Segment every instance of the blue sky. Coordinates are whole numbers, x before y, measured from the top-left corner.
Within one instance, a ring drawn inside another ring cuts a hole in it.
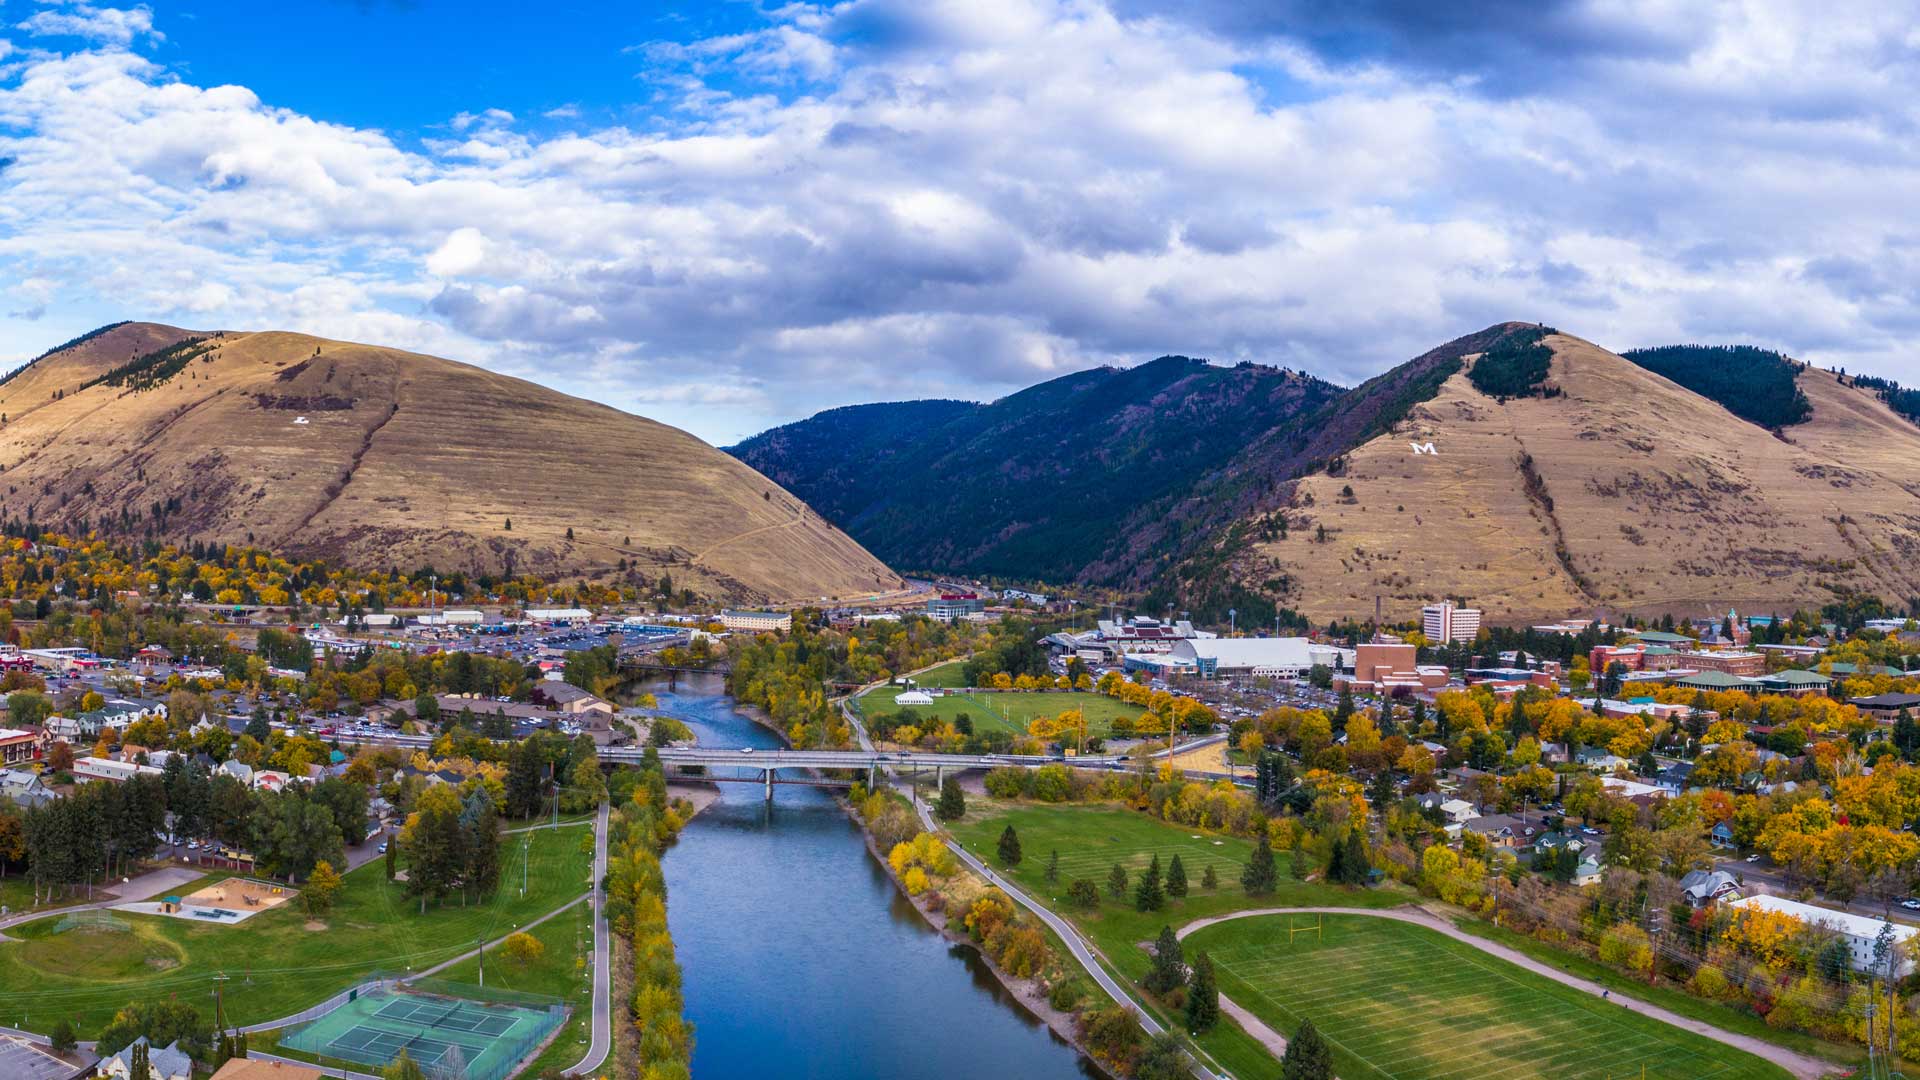
[[[849,0],[832,4],[308,3],[0,1],[0,364],[15,363],[96,324],[143,317],[199,328],[283,328],[392,344],[482,364],[655,417],[722,443],[835,404],[919,396],[988,398],[1086,365],[1135,363],[1166,352],[1288,365],[1352,384],[1443,341],[1501,319],[1544,320],[1613,348],[1686,341],[1761,343],[1812,361],[1919,381],[1920,254],[1910,209],[1920,189],[1920,82],[1913,4],[1470,0],[1447,5],[1386,0]]]

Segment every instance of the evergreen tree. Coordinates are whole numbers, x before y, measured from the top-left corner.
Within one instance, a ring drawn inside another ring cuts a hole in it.
[[[1012,825],[1008,824],[999,838],[997,854],[1000,862],[1004,867],[1015,867],[1020,863],[1022,856],[1020,841]]]
[[[1300,831],[1296,829],[1290,851],[1290,875],[1293,880],[1304,881],[1310,872],[1311,866]]]
[[[1192,965],[1192,972],[1186,1005],[1186,1025],[1190,1033],[1198,1035],[1210,1030],[1217,1024],[1219,1017],[1218,991],[1215,981],[1213,966],[1207,953],[1201,952]]]
[[[1278,881],[1270,840],[1263,830],[1258,840],[1252,855],[1242,874],[1242,883],[1248,895],[1266,895],[1273,891]]]
[[[1218,878],[1215,868],[1212,863],[1208,863],[1204,870],[1201,882],[1202,887],[1210,891],[1218,888]]]
[[[1049,860],[1044,873],[1044,880],[1050,884],[1057,883],[1059,874],[1059,863],[1057,849],[1050,851]]]
[[[1282,1060],[1281,1080],[1333,1080],[1333,1071],[1330,1047],[1319,1033],[1310,1019],[1304,1019],[1290,1040]]]
[[[515,745],[509,755],[508,768],[504,783],[505,813],[514,818],[530,818],[540,811],[543,798],[545,763],[539,740],[527,739]]]
[[[1113,898],[1119,899],[1125,896],[1128,878],[1127,872],[1121,864],[1116,862],[1112,866],[1108,878],[1108,891]]]
[[[944,821],[957,821],[966,814],[965,797],[957,777],[949,776],[943,780],[940,796],[935,808],[935,816]]]
[[[1170,926],[1163,926],[1154,947],[1152,964],[1142,984],[1152,994],[1163,996],[1173,989],[1186,983],[1186,975],[1183,952],[1178,938]]]
[[[1165,905],[1165,897],[1159,860],[1157,853],[1152,859],[1150,866],[1140,879],[1135,891],[1135,903],[1137,911],[1146,912],[1161,910]]]
[[[71,1020],[63,1016],[54,1026],[50,1034],[50,1039],[53,1050],[64,1052],[72,1050],[77,1044],[77,1034]]]
[[[1371,808],[1376,812],[1384,815],[1387,808],[1395,799],[1395,787],[1391,771],[1384,767],[1376,770],[1370,779],[1367,798]]]
[[[143,1038],[133,1043],[128,1064],[128,1075],[131,1080],[152,1080],[152,1073],[150,1064],[149,1043]]]
[[[1354,827],[1349,830],[1345,843],[1342,864],[1343,877],[1340,883],[1352,885],[1364,885],[1372,868],[1366,852],[1360,828]]]
[[[1326,883],[1344,883],[1346,872],[1344,864],[1345,850],[1343,843],[1336,841],[1329,843],[1328,862],[1322,877]]]
[[[1342,682],[1335,709],[1330,719],[1331,730],[1336,737],[1344,731],[1354,712],[1351,684]]]
[[[1167,871],[1165,889],[1168,896],[1175,897],[1185,897],[1188,893],[1188,879],[1180,855],[1176,853],[1172,858]]]

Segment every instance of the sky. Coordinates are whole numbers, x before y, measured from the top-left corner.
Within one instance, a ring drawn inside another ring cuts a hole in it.
[[[1546,322],[1614,349],[1683,342],[1762,344],[1818,364],[1920,381],[1920,18],[1916,3],[1552,0],[855,0],[834,4],[313,0],[294,5],[185,0],[127,7],[59,0],[0,0],[0,365],[9,368],[95,325],[142,318],[200,329],[288,329],[418,350],[496,369],[677,425],[720,445],[839,404],[923,397],[990,399],[1068,371],[1173,353],[1298,368],[1349,386],[1451,338],[1506,319]]]

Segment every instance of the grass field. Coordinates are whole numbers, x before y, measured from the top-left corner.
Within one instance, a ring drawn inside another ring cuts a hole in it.
[[[951,827],[955,837],[999,871],[995,850],[1000,832],[1010,823],[1021,839],[1024,859],[1009,875],[1025,892],[1070,918],[1122,977],[1137,986],[1150,964],[1142,943],[1152,942],[1164,925],[1178,927],[1197,919],[1252,907],[1277,906],[1315,906],[1390,907],[1405,900],[1405,894],[1384,890],[1350,890],[1290,880],[1286,852],[1275,853],[1281,881],[1273,894],[1247,897],[1239,878],[1253,847],[1247,840],[1168,825],[1143,813],[1108,805],[1007,804],[974,799],[965,818]],[[1160,855],[1163,871],[1178,852],[1188,875],[1190,892],[1186,899],[1170,899],[1164,911],[1136,912],[1130,895],[1118,901],[1106,895],[1106,878],[1115,861],[1128,868],[1130,885],[1155,853]],[[1228,1022],[1198,1040],[1203,1049],[1240,1076],[1277,1075],[1277,1063],[1259,1042]],[[1064,902],[1067,888],[1076,876],[1093,880],[1102,892],[1100,908],[1087,914],[1069,909]],[[1044,880],[1049,853],[1059,851],[1062,869],[1056,884]],[[1214,865],[1219,887],[1210,891],[1200,885],[1208,864]]]
[[[1290,1033],[1309,1016],[1334,1047],[1336,1073],[1345,1080],[1517,1080],[1524,1077],[1600,1080],[1646,1076],[1650,1080],[1754,1080],[1787,1077],[1780,1067],[1521,970],[1424,927],[1366,917],[1329,915],[1318,934],[1288,932],[1313,921],[1302,915],[1249,918],[1207,927],[1186,939],[1188,956],[1204,949],[1216,964],[1221,991],[1277,1029]]]
[[[324,929],[307,929],[307,917],[296,902],[257,915],[238,925],[205,925],[167,917],[115,912],[133,928],[126,932],[56,934],[57,915],[8,930],[19,941],[0,943],[0,1023],[45,1032],[61,1016],[72,1018],[85,1039],[134,998],[169,995],[209,1008],[213,974],[228,973],[227,1005],[230,1016],[243,1025],[289,1014],[349,985],[373,970],[420,970],[553,909],[585,890],[592,856],[580,853],[579,828],[530,832],[527,894],[520,896],[523,846],[517,836],[502,846],[502,887],[492,898],[462,907],[458,896],[421,914],[418,902],[404,896],[404,885],[386,882],[381,859],[350,873]]]
[[[904,710],[918,716],[934,716],[949,719],[964,715],[972,719],[976,731],[999,730],[1024,735],[1033,719],[1075,709],[1082,710],[1088,721],[1090,734],[1104,736],[1110,731],[1112,721],[1121,717],[1136,718],[1146,710],[1094,692],[981,692],[939,697],[927,706],[898,706],[894,700],[906,687],[880,686],[858,699],[863,715],[870,716]]]

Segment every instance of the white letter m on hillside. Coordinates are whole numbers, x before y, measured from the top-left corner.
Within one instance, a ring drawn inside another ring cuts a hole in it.
[[[1427,443],[1411,442],[1410,445],[1415,455],[1427,454],[1428,455],[1437,455],[1437,450],[1432,441],[1425,442]]]

